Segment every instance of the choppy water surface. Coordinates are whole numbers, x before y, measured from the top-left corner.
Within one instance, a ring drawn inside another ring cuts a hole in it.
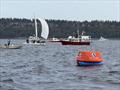
[[[118,40],[110,40],[106,41],[93,41],[92,45],[88,46],[63,46],[59,43],[49,43],[45,46],[23,45],[22,49],[0,49],[0,90],[119,90],[120,88],[120,41]],[[100,51],[103,53],[103,57],[105,60],[104,65],[100,66],[84,67],[80,67],[76,66],[76,63],[75,58],[79,50],[95,50]],[[16,43],[20,44],[24,42],[24,40],[13,40],[14,43]],[[6,40],[0,40],[0,44],[6,42]]]

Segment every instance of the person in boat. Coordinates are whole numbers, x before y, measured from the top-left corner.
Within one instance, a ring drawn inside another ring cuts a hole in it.
[[[40,43],[39,39],[37,42],[38,43]]]
[[[9,46],[11,43],[11,41],[9,39],[7,45]]]
[[[32,43],[35,43],[35,40],[33,40]]]
[[[75,37],[76,38],[78,38],[78,34],[76,32]]]
[[[29,41],[30,40],[26,39],[26,43],[29,43]]]

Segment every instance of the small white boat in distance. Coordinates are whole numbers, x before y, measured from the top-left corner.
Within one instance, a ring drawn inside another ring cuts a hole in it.
[[[51,42],[61,42],[61,40],[57,38],[54,38],[54,37],[50,40],[48,41]]]
[[[101,36],[99,40],[100,41],[104,41],[108,39],[106,39]]]
[[[4,44],[6,45],[0,45],[0,49],[19,49],[23,46],[19,45],[10,44],[12,45],[10,45]]]

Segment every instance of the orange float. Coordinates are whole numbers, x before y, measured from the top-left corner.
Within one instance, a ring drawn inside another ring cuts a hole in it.
[[[81,64],[90,65],[95,65],[100,64],[98,65],[103,64],[102,62],[104,61],[102,57],[102,56],[101,52],[85,51],[80,51],[77,56],[76,58],[77,62],[77,64]]]

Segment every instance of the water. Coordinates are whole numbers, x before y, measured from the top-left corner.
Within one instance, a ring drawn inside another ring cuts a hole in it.
[[[46,46],[41,46],[25,45],[20,49],[0,49],[0,90],[120,90],[120,41],[118,40],[110,40],[106,41],[93,41],[92,45],[88,46],[63,46],[59,43],[49,43],[48,42]],[[80,67],[76,66],[76,63],[75,58],[79,50],[89,50],[100,51],[104,54],[103,55],[104,60],[105,58],[104,65],[100,66],[82,67]],[[17,43],[20,44],[24,42],[24,40],[13,40],[13,43]],[[2,44],[8,41],[6,40],[1,39],[0,42]]]

